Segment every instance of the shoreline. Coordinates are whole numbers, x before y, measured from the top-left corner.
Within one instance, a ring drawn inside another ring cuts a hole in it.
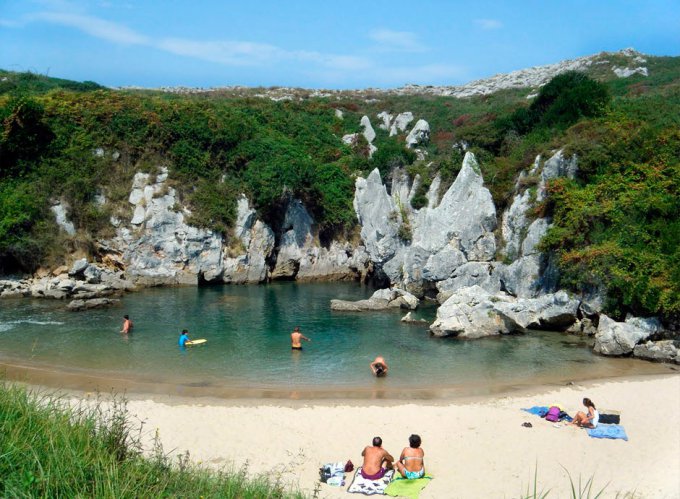
[[[247,469],[249,474],[264,474],[312,495],[318,480],[318,469],[323,463],[350,460],[356,465],[361,465],[361,451],[375,434],[382,436],[386,450],[397,456],[413,432],[422,436],[426,470],[435,477],[422,492],[420,498],[518,497],[532,485],[535,469],[539,491],[551,489],[550,497],[571,497],[567,469],[575,483],[593,478],[593,493],[606,486],[603,497],[680,498],[680,374],[673,374],[585,380],[569,386],[540,385],[503,394],[432,400],[353,400],[225,399],[186,397],[172,395],[126,394],[127,408],[134,421],[143,422],[143,441],[148,450],[157,433],[165,450],[177,456],[188,449],[193,461],[213,468]],[[520,408],[558,403],[571,415],[582,409],[581,398],[590,397],[601,411],[618,410],[630,441],[591,439],[583,429],[554,425],[524,411]],[[321,485],[319,497],[347,498],[346,488],[351,483],[351,473],[344,488]],[[60,390],[70,403],[92,402],[92,393]],[[522,422],[532,422],[532,428],[522,428]]]
[[[360,386],[356,385],[258,385],[252,382],[233,384],[226,380],[216,383],[210,381],[181,383],[171,382],[148,376],[139,376],[135,379],[116,373],[62,367],[13,359],[0,359],[0,376],[8,381],[51,389],[65,390],[73,392],[124,393],[127,398],[152,397],[175,397],[195,400],[234,401],[238,400],[269,401],[273,404],[288,400],[308,401],[316,404],[334,400],[366,402],[382,400],[395,402],[418,401],[424,403],[482,399],[486,397],[512,395],[546,388],[557,389],[565,386],[669,375],[680,371],[674,364],[653,362],[629,358],[618,360],[620,367],[615,373],[612,369],[602,372],[593,370],[585,373],[536,377],[529,380],[463,382],[446,384],[431,384],[427,386],[401,385],[388,385],[381,379],[368,378],[370,384]]]

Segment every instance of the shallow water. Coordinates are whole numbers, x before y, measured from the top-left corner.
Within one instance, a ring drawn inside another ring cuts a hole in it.
[[[117,387],[136,387],[142,391],[169,392],[191,394],[192,388],[202,395],[224,394],[230,390],[328,391],[399,390],[412,393],[435,388],[451,388],[460,393],[490,393],[502,387],[524,386],[571,379],[582,379],[659,372],[661,367],[638,361],[605,358],[593,355],[586,341],[555,332],[537,332],[472,341],[430,337],[426,325],[401,324],[402,311],[363,313],[331,312],[329,305],[330,298],[361,299],[370,296],[372,289],[349,283],[299,284],[295,283],[276,283],[264,286],[242,286],[166,288],[150,289],[124,296],[119,307],[74,313],[64,310],[65,303],[51,300],[0,300],[0,363],[37,367],[52,374],[52,385],[68,374],[76,386],[93,387],[92,378],[117,382]],[[377,354],[384,355],[390,366],[389,376],[380,380],[371,377],[368,365]],[[291,351],[289,333],[296,324],[311,339],[302,352]],[[189,329],[191,339],[207,338],[206,345],[180,349],[176,342],[181,328]],[[119,333],[123,314],[129,314],[134,322],[134,332],[127,337]],[[431,321],[437,309],[425,306],[415,315]]]

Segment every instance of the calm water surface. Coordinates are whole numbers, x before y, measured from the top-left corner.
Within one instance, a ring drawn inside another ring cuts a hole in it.
[[[457,387],[465,393],[482,393],[500,386],[520,386],[580,377],[587,378],[645,373],[650,363],[594,356],[584,340],[558,333],[542,332],[469,341],[430,337],[426,326],[401,324],[402,311],[363,313],[331,312],[329,305],[330,298],[360,299],[369,297],[374,290],[351,283],[297,284],[276,283],[264,286],[242,286],[167,288],[150,289],[124,296],[117,307],[75,313],[64,310],[65,302],[25,299],[0,301],[0,363],[38,367],[50,372],[147,384],[162,392],[171,387],[201,387],[207,394],[226,389],[321,390],[385,388],[414,390],[436,387]],[[391,368],[389,377],[378,380],[371,376],[368,365],[377,354],[385,356]],[[189,328],[191,338],[207,338],[207,345],[181,350],[176,343],[180,329]],[[313,342],[304,342],[304,352],[290,351],[289,333],[296,324]],[[136,326],[129,338],[119,333],[123,314],[128,313]],[[433,305],[419,310],[416,316],[432,321],[436,310]]]

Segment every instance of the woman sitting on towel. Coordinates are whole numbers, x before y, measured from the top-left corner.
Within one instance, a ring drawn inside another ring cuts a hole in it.
[[[421,443],[421,439],[419,435],[413,434],[409,438],[409,447],[404,448],[400,456],[399,461],[395,463],[398,470],[404,478],[412,480],[424,477],[424,452],[422,448],[420,448]]]
[[[579,411],[574,418],[570,425],[575,425],[586,428],[596,428],[599,421],[599,413],[596,408],[593,402],[588,398],[584,398],[583,401],[584,406],[587,408],[588,412],[586,415],[584,412]]]

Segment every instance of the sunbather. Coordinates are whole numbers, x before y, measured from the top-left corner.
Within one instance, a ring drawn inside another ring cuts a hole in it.
[[[372,446],[368,446],[361,452],[364,458],[361,470],[362,477],[369,480],[377,480],[383,477],[387,470],[393,468],[393,463],[394,459],[386,450],[382,448],[382,439],[379,437],[373,437]]]
[[[420,448],[421,443],[421,439],[419,435],[413,434],[409,437],[409,447],[404,448],[400,456],[399,461],[394,464],[403,477],[410,480],[421,478],[424,476],[424,452],[422,448]]]
[[[593,402],[588,398],[584,398],[583,401],[584,406],[587,408],[588,412],[587,414],[579,410],[571,422],[567,424],[574,425],[586,428],[596,428],[598,424],[599,420],[599,413],[596,408]]]

